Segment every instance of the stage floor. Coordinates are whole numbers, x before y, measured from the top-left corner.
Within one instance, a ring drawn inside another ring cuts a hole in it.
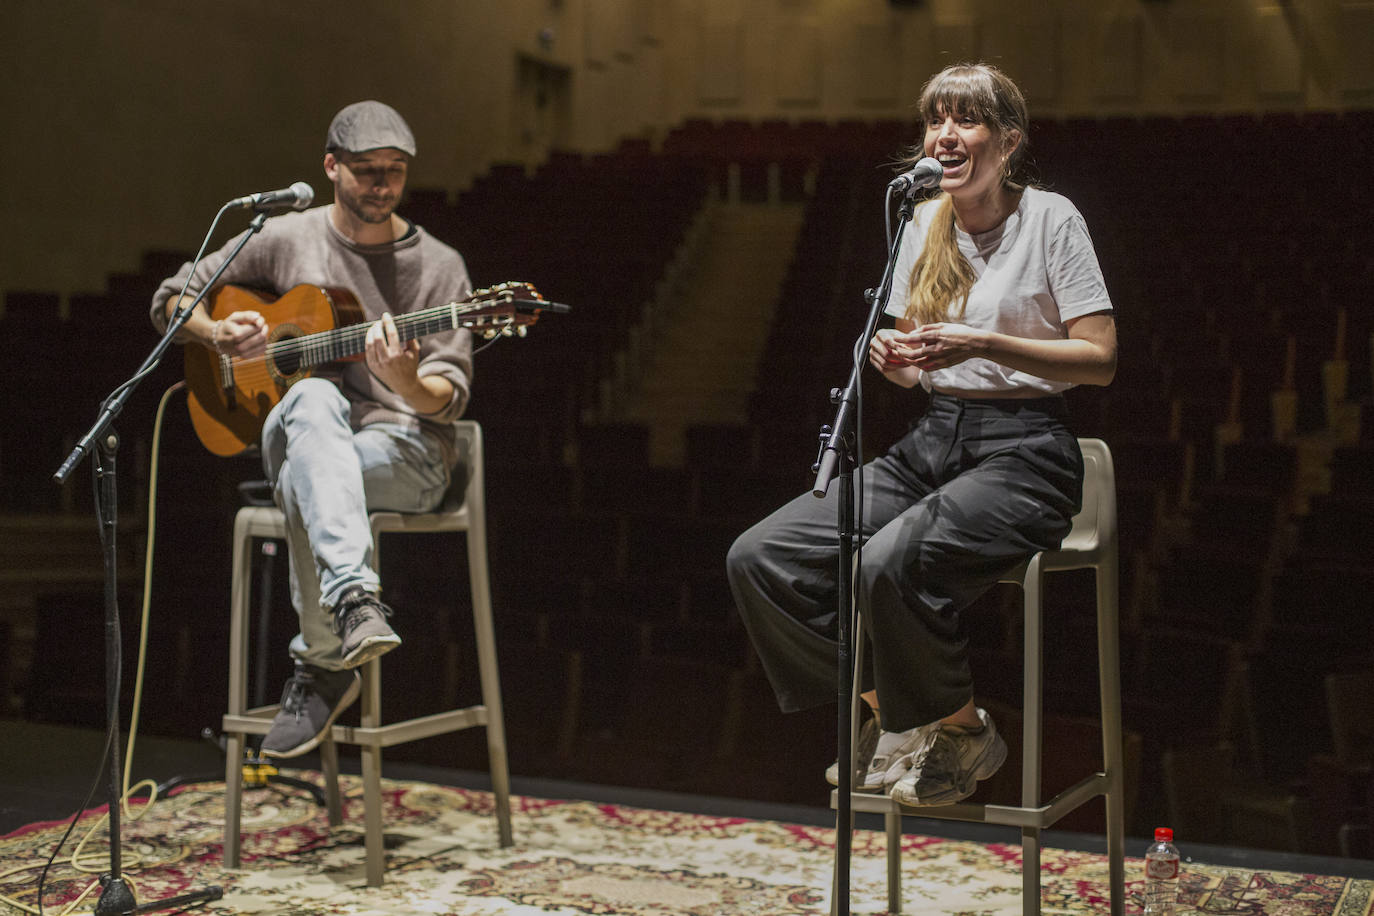
[[[100,765],[105,734],[91,729],[0,719],[0,837],[34,822],[68,819],[81,807],[96,807],[108,801],[108,771]],[[834,826],[834,813],[828,809],[646,790],[590,783],[524,778],[513,772],[511,790],[520,795],[549,799],[568,799],[717,816],[727,816],[823,827]],[[1374,861],[1294,854],[1273,851],[1197,844],[1178,838],[1184,855],[1201,864],[1369,879],[1374,879]],[[217,746],[208,740],[138,736],[129,782],[150,779],[162,784],[175,777],[222,779],[223,762]],[[1016,829],[980,824],[967,824],[907,817],[904,832],[984,843],[1020,842]],[[417,765],[398,761],[383,764],[387,778],[482,790],[491,788],[485,773]],[[1043,839],[1046,847],[1105,854],[1105,839],[1098,835],[1047,830]],[[1127,838],[1127,855],[1142,856],[1149,840]],[[288,762],[292,768],[316,768],[318,759],[309,755]],[[357,773],[357,758],[341,753],[341,769]],[[882,829],[878,817],[858,816],[859,827]]]

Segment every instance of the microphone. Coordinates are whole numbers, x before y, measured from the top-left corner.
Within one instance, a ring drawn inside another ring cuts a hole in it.
[[[310,206],[314,198],[313,187],[302,181],[297,181],[288,188],[266,192],[261,192],[231,200],[228,206],[232,208],[252,209],[258,211],[286,208],[303,210]]]
[[[918,161],[912,169],[889,182],[888,187],[890,191],[896,191],[904,194],[922,188],[938,187],[943,175],[943,166],[935,159],[928,156]]]

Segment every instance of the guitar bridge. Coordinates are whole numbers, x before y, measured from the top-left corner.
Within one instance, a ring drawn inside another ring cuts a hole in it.
[[[232,359],[222,354],[216,354],[219,364],[220,384],[225,396],[226,407],[231,410],[237,408]]]

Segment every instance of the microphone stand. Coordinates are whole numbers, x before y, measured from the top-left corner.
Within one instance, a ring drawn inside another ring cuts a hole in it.
[[[139,383],[153,371],[192,312],[244,246],[264,225],[268,213],[259,211],[247,231],[188,307],[176,309],[163,336],[134,375],[103,401],[97,419],[53,476],[54,483],[62,485],[85,456],[96,450],[93,469],[97,482],[97,511],[101,534],[105,577],[104,590],[106,662],[108,788],[110,871],[101,877],[102,892],[94,911],[95,916],[115,916],[190,905],[218,899],[224,894],[219,886],[139,906],[128,883],[121,874],[121,803],[122,795],[120,753],[119,702],[121,675],[121,646],[116,583],[117,562],[116,555],[117,503],[116,458],[120,438],[111,425]]]
[[[852,721],[854,658],[853,556],[855,544],[860,536],[855,529],[855,492],[852,478],[858,441],[856,433],[859,407],[859,376],[866,362],[862,357],[890,298],[892,278],[905,227],[913,215],[916,185],[908,188],[899,207],[899,221],[879,287],[864,291],[870,308],[864,331],[856,343],[854,363],[845,389],[832,389],[830,398],[838,406],[833,423],[820,429],[821,447],[813,469],[818,473],[812,491],[818,499],[825,496],[832,479],[838,479],[837,535],[839,544],[837,605],[838,640],[837,811],[833,916],[848,916],[853,821],[851,792],[854,774],[852,764]]]

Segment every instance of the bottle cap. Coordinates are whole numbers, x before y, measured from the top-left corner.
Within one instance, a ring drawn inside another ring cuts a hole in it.
[[[1172,842],[1173,838],[1173,829],[1166,827],[1159,827],[1155,829],[1155,840],[1158,842]]]

